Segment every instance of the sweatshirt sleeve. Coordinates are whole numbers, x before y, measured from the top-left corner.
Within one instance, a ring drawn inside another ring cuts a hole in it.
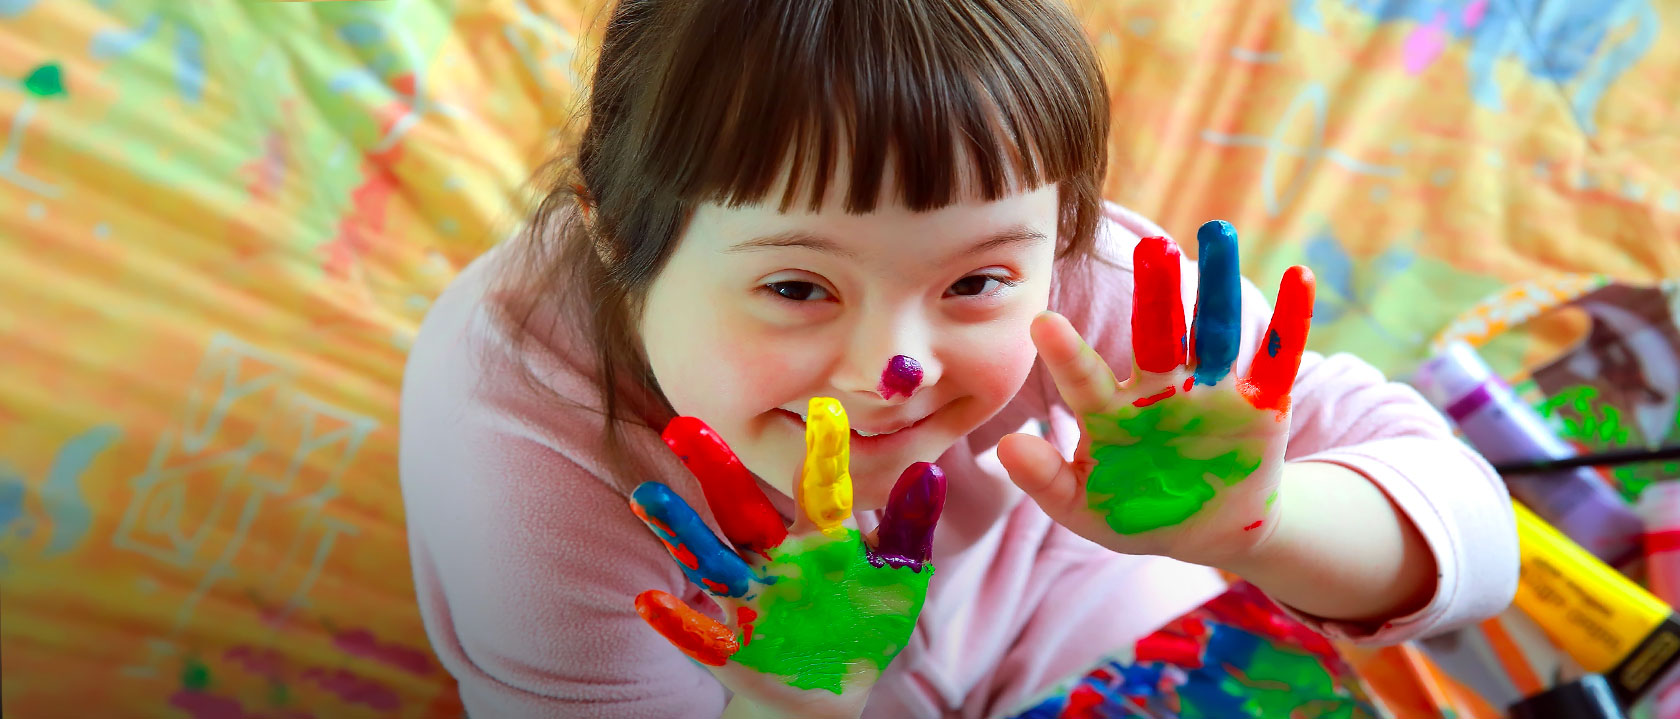
[[[601,423],[589,413],[558,408],[517,379],[517,369],[504,353],[480,353],[475,348],[501,345],[482,336],[482,310],[448,292],[427,319],[404,376],[399,467],[418,605],[430,643],[440,660],[457,681],[464,706],[474,719],[718,717],[726,704],[726,691],[704,667],[690,660],[640,620],[633,598],[645,589],[662,589],[716,618],[721,616],[714,604],[684,578],[674,561],[628,507],[625,487],[615,485],[589,448],[600,444]],[[661,458],[662,445],[652,431],[642,427],[635,449],[643,456]],[[697,484],[669,481],[674,490],[700,507]],[[673,456],[651,473],[684,471]]]
[[[653,587],[683,597],[699,610],[709,605],[686,583],[646,528],[640,525],[617,492],[557,453],[526,438],[504,435],[456,439],[481,448],[405,469],[410,545],[419,606],[433,649],[458,682],[464,706],[472,717],[717,717],[727,700],[720,683],[646,626],[634,610],[633,597]]]
[[[1373,644],[1390,644],[1449,631],[1494,615],[1507,607],[1515,594],[1519,561],[1514,517],[1504,484],[1482,457],[1454,437],[1445,420],[1412,387],[1386,379],[1377,369],[1350,354],[1305,353],[1293,392],[1291,438],[1285,455],[1288,461],[1330,462],[1351,469],[1375,483],[1416,527],[1434,555],[1440,576],[1430,603],[1413,613],[1381,622],[1353,624],[1319,619],[1285,608],[1295,617],[1329,637]],[[1132,366],[1129,324],[1132,285],[1131,251],[1139,236],[1166,233],[1125,208],[1109,205],[1105,251],[1111,263],[1093,265],[1088,275],[1062,304],[1081,309],[1068,317],[1122,380],[1129,375]],[[1270,321],[1272,303],[1245,277],[1241,347],[1233,371],[1244,375]],[[1187,321],[1193,314],[1197,280],[1196,264],[1186,259],[1181,273]]]

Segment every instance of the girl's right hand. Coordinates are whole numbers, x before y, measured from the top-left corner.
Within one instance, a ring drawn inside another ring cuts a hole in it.
[[[868,538],[841,523],[851,516],[852,491],[848,468],[849,425],[838,400],[812,398],[806,435],[807,455],[796,499],[800,517],[788,529],[751,474],[716,433],[694,417],[678,417],[664,430],[664,440],[697,478],[729,544],[722,542],[684,501],[663,483],[645,481],[631,495],[631,509],[653,530],[690,578],[718,602],[730,623],[720,624],[667,593],[650,589],[635,598],[639,615],[672,644],[708,668],[729,690],[763,714],[809,717],[857,717],[881,672],[907,644],[923,604],[933,567],[929,560],[932,532],[945,500],[945,479],[936,465],[920,462],[907,469],[895,485],[876,535]]]

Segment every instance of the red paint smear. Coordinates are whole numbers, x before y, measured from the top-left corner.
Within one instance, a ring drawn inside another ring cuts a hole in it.
[[[725,537],[735,545],[769,558],[767,550],[779,546],[787,537],[787,530],[780,515],[751,474],[719,435],[700,420],[692,417],[677,417],[670,422],[662,433],[662,438],[670,450],[683,460],[685,466],[699,481],[708,504],[712,508]]]
[[[1062,719],[1103,719],[1104,715],[1101,711],[1105,699],[1102,694],[1087,686],[1081,684],[1073,689],[1070,693],[1066,704],[1061,715]]]
[[[1245,582],[1234,585],[1232,589],[1203,605],[1217,619],[1278,642],[1298,647],[1325,660],[1332,674],[1340,676],[1344,665],[1328,639],[1286,615],[1257,588]]]
[[[668,549],[681,564],[691,570],[699,570],[697,558],[684,544],[678,544],[674,545],[662,539]]]
[[[402,701],[395,692],[379,681],[363,677],[342,668],[338,669],[310,668],[303,673],[301,680],[305,682],[313,681],[322,688],[334,694],[344,701],[351,704],[362,704],[379,711],[395,711],[401,708]]]
[[[402,646],[394,643],[382,644],[371,631],[364,629],[353,629],[335,634],[334,645],[345,653],[360,658],[372,660],[417,676],[428,676],[433,672],[433,666],[427,653],[421,650]]]
[[[706,577],[702,577],[701,581],[708,589],[717,594],[728,594],[729,590],[728,586]]]
[[[1133,406],[1141,408],[1150,406],[1175,394],[1177,390],[1173,387],[1169,387],[1163,391],[1154,395],[1138,399],[1133,402]]]
[[[737,608],[737,623],[742,627],[743,633],[741,644],[743,647],[751,643],[753,627],[752,622],[757,619],[757,614],[753,609],[743,606]]]
[[[1203,665],[1202,654],[1203,644],[1195,639],[1163,632],[1156,632],[1137,641],[1135,648],[1137,662],[1163,662],[1186,668],[1198,668]]]
[[[276,650],[256,648],[244,645],[239,645],[226,650],[223,655],[224,660],[241,668],[254,675],[276,680],[284,671],[284,660]]]
[[[1680,530],[1668,530],[1659,532],[1648,533],[1644,535],[1644,546],[1647,554],[1680,550]]]
[[[1186,333],[1181,294],[1180,273],[1180,252],[1177,245],[1165,237],[1148,237],[1141,240],[1134,250],[1134,304],[1131,323],[1135,359],[1140,370],[1159,373],[1168,372],[1185,363],[1186,349],[1184,339]]]
[[[1258,528],[1263,525],[1263,520],[1257,520],[1251,524],[1244,527],[1244,531],[1249,531]]]
[[[1185,393],[1189,393],[1193,386],[1195,380],[1193,376],[1186,379],[1182,389]]]
[[[380,153],[365,152],[361,170],[365,180],[350,193],[351,209],[340,221],[335,239],[323,247],[327,255],[324,268],[330,276],[342,279],[347,277],[361,258],[373,249],[376,241],[383,239],[386,232],[387,208],[399,184],[393,168],[400,159],[402,147],[400,143]],[[381,118],[379,136],[383,137],[409,109],[405,103],[398,101],[385,106],[376,112]]]

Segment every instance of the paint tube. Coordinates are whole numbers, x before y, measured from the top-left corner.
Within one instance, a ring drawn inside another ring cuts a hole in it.
[[[1509,706],[1509,719],[1623,719],[1626,715],[1617,702],[1606,680],[1600,675],[1590,674],[1577,680],[1559,685]]]
[[[1646,585],[1654,595],[1673,606],[1680,603],[1680,481],[1670,480],[1651,485],[1641,495],[1638,506],[1640,514],[1646,523],[1644,542],[1646,561]]]
[[[1542,690],[1557,677],[1573,677],[1585,674],[1571,658],[1556,647],[1542,628],[1520,609],[1509,607],[1501,613],[1477,624],[1420,639],[1416,642],[1443,671],[1483,701],[1495,707],[1507,706]]]
[[[1453,342],[1442,353],[1423,364],[1412,382],[1428,400],[1452,419],[1468,442],[1490,462],[1566,459],[1575,455],[1574,449],[1556,435],[1534,409],[1523,403],[1467,343]],[[1639,517],[1595,470],[1585,467],[1528,477],[1507,478],[1510,493],[1600,559],[1620,568],[1638,559],[1643,526]]]
[[[1672,608],[1620,573],[1591,556],[1520,503],[1514,503],[1520,547],[1521,569],[1514,604],[1537,622],[1557,646],[1569,654],[1585,671],[1604,675],[1617,699],[1626,707],[1680,677],[1680,621]]]

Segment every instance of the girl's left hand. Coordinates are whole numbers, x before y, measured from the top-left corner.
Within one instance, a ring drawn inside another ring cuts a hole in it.
[[[1022,433],[1001,441],[998,455],[1013,479],[1053,519],[1073,531],[1118,553],[1161,555],[1217,568],[1241,557],[1270,534],[1278,518],[1277,498],[1290,425],[1289,400],[1310,324],[1314,290],[1313,274],[1306,267],[1292,267],[1284,274],[1268,332],[1245,378],[1231,373],[1241,337],[1241,288],[1235,232],[1227,222],[1206,223],[1198,232],[1200,281],[1193,327],[1187,337],[1180,289],[1180,249],[1167,237],[1141,239],[1134,253],[1135,290],[1131,321],[1135,368],[1129,381],[1117,383],[1106,362],[1091,349],[1064,318],[1049,312],[1035,319],[1030,333],[1066,404],[1081,418],[1082,435],[1071,464],[1045,439]]]

